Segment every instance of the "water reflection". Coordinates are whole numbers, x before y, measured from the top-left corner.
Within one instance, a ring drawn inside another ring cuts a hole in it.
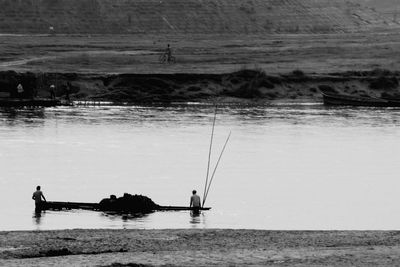
[[[146,214],[142,214],[141,213],[137,214],[121,214],[120,216],[123,222],[126,222],[130,220],[135,220],[144,219],[148,217],[150,215]]]
[[[141,219],[145,218],[149,216],[149,214],[135,213],[134,214],[128,213],[109,212],[100,212],[100,216],[107,218],[111,220],[119,220],[126,221],[130,220]]]
[[[45,121],[45,108],[24,108],[20,109],[12,108],[0,108],[0,121],[4,122],[9,126],[14,126],[20,124],[25,124],[25,126],[42,126]]]
[[[42,212],[42,211],[34,209],[36,210],[33,213],[33,218],[32,216],[35,225],[37,226],[37,229],[39,229],[41,224],[42,224],[42,220],[45,215],[45,211]]]
[[[205,214],[201,212],[197,213],[196,213],[192,211],[190,213],[190,220],[189,222],[191,226],[191,228],[199,228],[201,226],[206,226],[206,218]]]
[[[26,119],[27,118],[41,118],[41,119],[45,118],[45,108],[23,108],[19,109],[15,108],[0,108],[0,112],[2,115],[2,117],[7,117],[5,118],[13,119],[19,117]]]
[[[205,124],[210,123],[209,119],[213,114],[215,108],[211,105],[173,105],[169,106],[107,106],[85,107],[78,106],[74,107],[41,108],[19,109],[0,109],[0,118],[10,126],[21,123],[39,126],[50,119],[71,124],[81,124],[102,125],[119,123],[126,124],[124,123],[142,125],[158,123],[162,126],[168,127],[169,124],[178,125],[198,124],[199,123]],[[225,123],[233,120],[245,125],[251,125],[255,123],[270,124],[278,123],[305,124],[310,125],[316,123],[329,123],[328,117],[335,117],[335,121],[341,119],[343,124],[354,119],[362,119],[363,123],[367,119],[371,119],[371,115],[378,120],[387,120],[391,123],[397,123],[397,119],[391,116],[387,118],[387,112],[399,114],[400,109],[355,108],[336,108],[326,107],[320,104],[309,105],[288,105],[281,105],[245,106],[220,105],[218,108],[220,123]]]
[[[99,212],[100,214],[100,218],[105,219],[106,219],[113,224],[110,224],[116,226],[121,224],[122,228],[131,228],[132,225],[139,225],[144,222],[147,221],[150,214],[143,214],[139,213],[135,214],[125,213],[122,214],[117,212]]]

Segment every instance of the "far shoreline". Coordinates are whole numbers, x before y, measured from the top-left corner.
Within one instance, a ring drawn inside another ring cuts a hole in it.
[[[57,99],[65,99],[69,97],[73,101],[92,103],[108,102],[114,104],[167,104],[208,103],[265,105],[285,102],[300,103],[309,102],[322,103],[322,96],[321,91],[347,95],[380,98],[384,97],[395,98],[400,98],[398,77],[400,77],[400,72],[381,69],[376,69],[369,71],[351,71],[325,74],[305,73],[300,70],[295,70],[289,73],[275,74],[269,74],[261,69],[245,69],[229,73],[202,74],[200,73],[192,74],[179,73],[175,74],[94,74],[72,73],[41,73],[6,71],[0,72],[0,83],[2,87],[1,97],[6,97],[17,98],[16,86],[21,83],[25,89],[25,98],[37,97],[47,99],[50,95],[50,85],[56,85],[55,91]]]

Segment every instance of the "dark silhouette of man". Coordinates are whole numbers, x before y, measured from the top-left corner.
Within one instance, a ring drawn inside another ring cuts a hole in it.
[[[165,52],[166,56],[166,60],[168,63],[171,62],[172,58],[172,51],[170,47],[170,44],[168,44]]]
[[[52,84],[50,86],[50,98],[54,100],[56,97],[55,90],[55,86],[56,85]]]
[[[70,97],[71,89],[72,91],[72,86],[70,82],[67,82],[66,90],[65,93],[65,97],[68,102],[72,101],[71,100]]]
[[[37,190],[33,193],[32,198],[35,202],[35,212],[40,213],[43,208],[43,201],[46,202],[46,199],[43,194],[40,186],[37,186],[36,189]]]
[[[190,199],[190,207],[194,208],[193,209],[193,214],[198,214],[200,213],[201,203],[200,197],[196,194],[197,192],[198,191],[194,190],[192,191],[192,195]]]
[[[22,99],[24,95],[23,95],[24,93],[24,89],[21,83],[20,82],[17,86],[17,94],[19,99]]]

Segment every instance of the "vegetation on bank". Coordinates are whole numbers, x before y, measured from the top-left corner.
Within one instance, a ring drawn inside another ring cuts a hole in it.
[[[261,69],[243,69],[236,72],[224,74],[132,74],[98,75],[67,73],[50,73],[40,74],[28,72],[23,74],[11,71],[0,72],[0,93],[2,97],[15,97],[17,84],[21,83],[25,90],[25,96],[49,97],[50,93],[50,85],[56,85],[56,95],[61,98],[66,97],[68,93],[73,100],[96,100],[139,103],[205,101],[212,101],[216,99],[234,102],[243,100],[248,101],[259,101],[281,99],[300,99],[315,100],[321,97],[320,91],[325,91],[329,90],[333,93],[344,93],[354,95],[385,97],[400,97],[398,77],[400,73],[387,70],[377,69],[367,72],[353,72],[335,73],[323,75],[315,74],[307,74],[298,69],[286,74],[276,75],[270,75]]]

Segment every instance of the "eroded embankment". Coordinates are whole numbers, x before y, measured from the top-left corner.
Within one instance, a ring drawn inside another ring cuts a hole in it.
[[[74,100],[98,100],[120,102],[142,103],[163,102],[213,101],[238,102],[246,101],[253,102],[290,99],[295,100],[319,100],[321,96],[320,89],[327,90],[354,95],[380,97],[400,97],[399,85],[398,81],[399,73],[382,70],[375,70],[367,72],[355,72],[335,73],[327,75],[315,74],[307,75],[300,71],[295,71],[291,73],[271,76],[260,70],[244,70],[226,74],[128,74],[106,75],[63,73],[52,73],[38,74],[32,73],[0,72],[0,95],[4,97],[17,95],[16,88],[20,82],[25,89],[25,96],[49,97],[50,84],[56,84],[56,96],[61,98],[66,95],[69,82],[70,97]]]

